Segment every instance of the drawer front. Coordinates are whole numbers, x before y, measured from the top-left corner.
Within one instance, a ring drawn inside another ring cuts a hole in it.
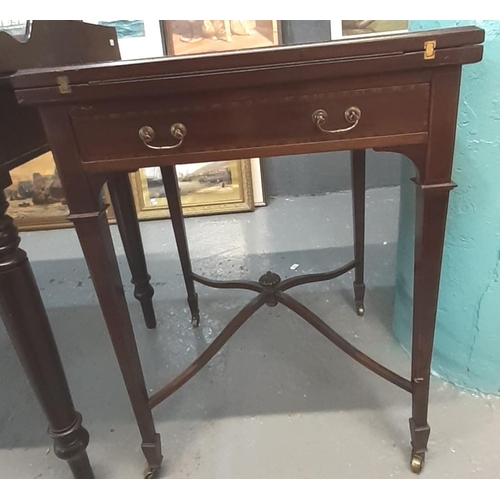
[[[79,108],[75,106],[71,111],[71,119],[82,162],[86,163],[110,160],[156,157],[167,157],[174,162],[184,155],[214,151],[230,151],[293,144],[302,144],[397,135],[402,134],[426,132],[428,127],[429,83],[346,91],[292,95],[279,95],[272,98],[223,98],[211,99],[209,95],[192,96],[169,101],[157,99],[129,104],[114,103]],[[186,134],[180,146],[170,149],[149,149],[138,134],[142,126],[154,130],[154,139],[148,143],[153,146],[173,146],[181,143],[180,136],[174,137],[171,129],[173,124],[182,124]],[[325,130],[352,128],[347,131],[333,134],[320,130],[312,117],[317,110],[325,110],[328,117],[321,122]],[[362,112],[357,124],[347,121],[345,114],[350,107],[357,107]]]

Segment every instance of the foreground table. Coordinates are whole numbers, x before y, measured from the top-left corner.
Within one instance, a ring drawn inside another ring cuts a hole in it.
[[[75,478],[92,478],[93,474],[86,451],[89,440],[88,431],[81,425],[82,417],[75,409],[55,341],[39,291],[26,254],[19,246],[20,239],[13,219],[7,215],[8,204],[4,191],[11,184],[10,171],[50,150],[37,109],[20,106],[16,100],[9,75],[21,68],[37,68],[57,64],[69,64],[96,61],[109,61],[121,59],[115,29],[76,21],[28,21],[25,35],[14,37],[0,30],[0,314],[33,389],[41,404],[49,424],[49,433],[54,439],[55,454],[68,462]],[[134,294],[141,304],[148,328],[154,328],[156,324],[152,303],[153,290],[150,284],[130,184],[126,173],[115,178],[108,187],[135,286]]]
[[[430,430],[427,419],[431,359],[444,235],[449,192],[455,186],[451,179],[461,65],[481,61],[484,32],[475,26],[345,41],[135,62],[121,62],[18,72],[12,79],[19,102],[38,106],[61,176],[72,216],[86,258],[143,439],[143,449],[153,476],[162,462],[160,438],[156,432],[151,411],[202,368],[254,312],[265,304],[271,307],[281,303],[297,313],[333,343],[364,366],[412,395],[413,408],[410,423],[413,472],[422,470]],[[267,272],[256,281],[216,281],[195,274],[191,268],[174,165],[182,163],[345,150],[362,150],[367,148],[404,154],[415,164],[416,220],[412,363],[410,380],[398,375],[353,347],[317,316],[285,292],[295,286],[334,278],[355,268],[359,257],[332,271],[282,280],[273,272]],[[255,291],[257,296],[235,316],[200,357],[158,393],[148,396],[100,193],[103,185],[124,172],[161,165],[168,200],[180,253],[192,316],[197,324],[198,302],[194,282],[220,288],[238,288]]]

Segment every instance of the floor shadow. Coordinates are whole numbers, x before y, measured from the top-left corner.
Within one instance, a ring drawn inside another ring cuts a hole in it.
[[[192,429],[176,438],[176,452],[169,458],[174,461],[193,436],[214,420],[237,416],[373,409],[384,419],[385,409],[400,405],[400,390],[375,377],[331,344],[300,318],[282,306],[270,309],[265,307],[256,313],[200,373],[154,412],[158,424],[187,420],[192,422]],[[39,282],[77,409],[81,412],[94,440],[107,440],[115,428],[133,423],[134,419],[108,335],[83,260],[35,262],[33,266]],[[198,329],[191,328],[182,278],[177,261],[152,257],[149,262],[155,288],[155,306],[158,318],[158,329],[151,331],[146,329],[138,303],[132,298],[132,285],[125,285],[139,349],[150,393],[157,390],[167,381],[175,376],[200,354],[251,296],[250,292],[212,290],[199,286],[202,323]],[[391,363],[395,356],[402,367],[407,358],[391,338],[389,326],[392,314],[393,276],[372,272],[375,262],[393,257],[394,249],[379,245],[367,250],[367,315],[358,319],[352,308],[352,273],[333,281],[301,286],[289,292],[312,309],[347,339],[380,361]],[[2,328],[0,332],[0,397],[5,403],[0,410],[0,447],[9,449],[44,445],[48,443],[45,419],[27,382],[8,338]],[[283,278],[306,272],[317,272],[338,267],[352,258],[352,248],[339,248],[245,256],[243,262],[235,257],[194,262],[199,271],[211,277],[257,277],[270,268],[281,273]],[[129,283],[124,258],[119,258],[125,281]],[[385,432],[390,436],[395,432],[388,420]],[[292,270],[292,265],[298,261],[301,267]],[[387,389],[381,389],[378,384],[387,384]]]

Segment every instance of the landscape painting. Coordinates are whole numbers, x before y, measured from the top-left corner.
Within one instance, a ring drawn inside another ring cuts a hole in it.
[[[66,218],[69,212],[65,201],[65,197],[52,155],[50,152],[32,160],[17,168],[13,169],[10,173],[13,183],[5,191],[9,205],[8,214],[16,221],[16,225],[21,229],[46,229],[56,227],[65,227],[69,225]]]
[[[231,160],[233,161],[201,163],[182,165],[176,167],[182,206],[185,215],[196,215],[253,210],[254,206],[252,190],[250,161],[246,160]],[[137,193],[139,217],[143,219],[161,218],[169,215],[165,191],[159,166],[141,169],[136,175],[135,189]]]
[[[176,55],[213,52],[279,45],[279,23],[275,20],[200,20],[196,21],[180,20],[164,21],[164,28],[168,55]]]
[[[342,20],[342,36],[348,36],[365,35],[408,30],[408,20]]]

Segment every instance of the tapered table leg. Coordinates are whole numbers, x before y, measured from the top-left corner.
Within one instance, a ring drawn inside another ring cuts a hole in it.
[[[412,469],[418,473],[422,468],[430,432],[427,418],[428,411],[431,363],[438,296],[440,272],[444,241],[445,229],[449,192],[455,185],[451,184],[424,186],[417,185],[416,202],[416,221],[414,287],[413,335],[412,346],[412,417],[410,421],[410,427],[412,442]]]
[[[364,306],[365,287],[364,278],[364,256],[365,234],[365,181],[366,159],[366,150],[351,150],[351,172],[353,211],[354,239],[355,277],[353,286],[355,299],[356,311],[358,315],[363,316],[365,311]]]
[[[406,154],[417,167],[416,186],[413,317],[412,356],[411,378],[412,386],[412,416],[410,420],[410,427],[412,442],[412,470],[417,473],[422,469],[430,433],[428,418],[430,375],[438,299],[441,265],[444,243],[449,194],[456,185],[451,181],[459,90],[460,75],[461,67],[449,67],[435,72],[432,83],[433,100],[430,108],[429,125],[429,143],[425,146],[406,147]]]
[[[154,290],[150,283],[151,276],[148,274],[143,245],[128,174],[124,173],[112,175],[108,181],[108,186],[115,215],[129,266],[132,276],[132,283],[135,287],[134,294],[135,298],[140,302],[147,327],[151,329],[156,327],[156,319],[152,301]]]
[[[156,433],[153,417],[149,406],[146,386],[125,296],[104,207],[97,213],[73,214],[69,217],[74,223],[93,282],[100,305],[111,339],[137,422],[142,438],[142,448],[148,462],[149,470],[148,474],[153,473],[160,468],[162,460],[160,436]]]
[[[55,106],[44,110],[42,114],[45,130],[49,140],[71,214],[68,218],[73,222],[88,266],[100,306],[110,337],[142,439],[142,449],[148,463],[147,477],[154,476],[161,466],[162,460],[160,435],[156,432],[137,346],[109,227],[102,199],[102,187],[109,178],[98,175],[90,176],[83,171],[72,133],[71,121],[63,108]]]
[[[49,433],[54,440],[54,449],[56,456],[67,461],[75,478],[90,479],[94,477],[86,451],[90,435],[82,425],[81,415],[75,410],[61,361],[54,338],[33,273],[25,252],[19,248],[19,237],[12,219],[6,215],[8,205],[2,188],[0,192],[0,314],[27,376],[49,422]]]
[[[174,231],[176,243],[181,263],[182,270],[188,296],[188,303],[191,312],[193,325],[198,327],[199,321],[199,316],[198,299],[192,275],[192,269],[183,216],[180,195],[175,165],[173,166],[161,167],[162,176],[167,198],[168,206]]]

